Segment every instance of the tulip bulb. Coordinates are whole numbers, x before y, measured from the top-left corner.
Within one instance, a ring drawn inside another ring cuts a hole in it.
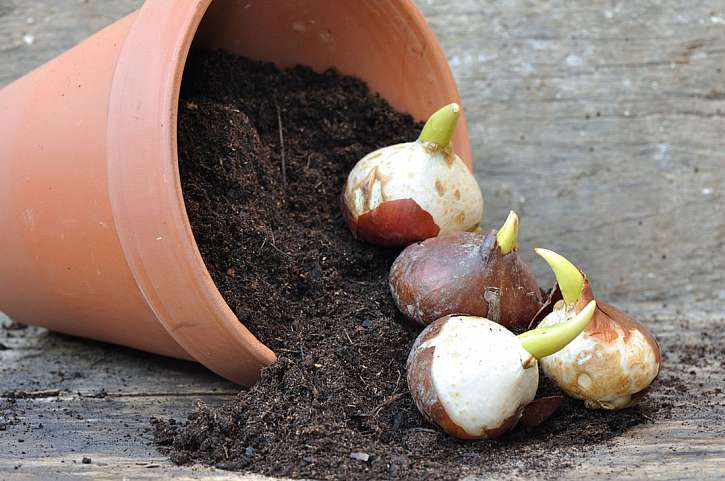
[[[534,399],[538,386],[539,375],[537,358],[561,349],[581,332],[590,320],[596,307],[594,301],[569,321],[552,328],[535,329],[518,337],[501,325],[481,317],[454,315],[440,318],[423,330],[414,343],[407,362],[407,382],[417,408],[429,420],[454,437],[470,440],[498,438],[516,425],[525,409]]]
[[[465,314],[487,318],[510,328],[526,328],[543,303],[539,287],[531,270],[517,255],[517,243],[519,218],[512,210],[502,228],[485,235],[474,233],[458,233],[426,240],[409,246],[401,253],[392,266],[389,277],[390,289],[396,304],[405,317],[422,325],[427,325],[439,318],[449,314]]]
[[[403,246],[435,236],[462,231],[471,231],[478,228],[483,212],[483,198],[477,182],[466,165],[454,152],[450,140],[456,127],[461,108],[454,103],[444,107],[432,115],[422,130],[420,136],[416,141],[382,148],[369,154],[359,161],[350,173],[345,185],[341,201],[342,212],[353,234],[358,238],[375,244],[392,246],[397,245]]]
[[[661,353],[655,338],[645,326],[609,304],[597,299],[597,307],[592,321],[582,333],[565,348],[555,354],[542,358],[541,364],[546,375],[556,381],[563,391],[572,397],[584,400],[587,407],[598,409],[622,409],[636,404],[658,374],[661,366]],[[557,284],[548,303],[548,313],[538,325],[539,327],[556,326],[573,312],[577,312],[595,298],[585,275],[569,261],[555,252],[543,249],[536,249],[537,253],[549,263],[556,276]]]

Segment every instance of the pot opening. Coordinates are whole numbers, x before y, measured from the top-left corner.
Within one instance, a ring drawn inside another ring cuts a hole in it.
[[[330,2],[326,0],[271,2],[264,0],[215,0],[210,3],[200,22],[190,48],[190,63],[199,52],[222,50],[253,59],[269,61],[282,68],[304,64],[320,74],[333,66],[338,71],[363,78],[374,92],[378,92],[399,110],[411,112],[416,118],[424,118],[442,102],[457,96],[448,73],[446,63],[420,15],[411,3],[386,0],[373,3],[350,1]],[[278,136],[277,110],[280,110],[280,122],[285,122],[285,106],[268,104],[265,120],[276,124],[271,127]],[[216,78],[214,89],[222,91],[230,84],[239,83],[240,78]],[[464,121],[458,132],[465,140],[461,144],[465,153],[468,147]],[[245,87],[253,91],[257,86],[252,83]],[[230,306],[238,318],[240,309]],[[229,293],[223,295],[229,305]],[[408,69],[418,69],[414,76]],[[216,287],[221,283],[215,278]],[[410,78],[419,79],[413,83]]]
[[[248,333],[224,300],[208,273],[191,229],[181,187],[179,176],[177,121],[182,73],[187,64],[187,53],[222,49],[256,59],[271,61],[280,66],[309,65],[317,74],[332,66],[344,74],[358,76],[399,111],[409,112],[417,119],[425,118],[441,105],[459,100],[447,63],[430,30],[411,1],[388,0],[374,2],[311,0],[265,1],[201,0],[191,3],[146,2],[124,44],[115,74],[108,129],[109,176],[118,180],[112,188],[112,205],[127,262],[146,302],[159,322],[188,355],[225,377],[248,386],[256,380],[262,367],[274,361],[274,353]],[[460,121],[454,141],[465,158],[469,146],[464,119]],[[217,79],[216,90],[234,86],[238,78]],[[148,46],[150,37],[162,48],[152,50],[148,56],[137,54]],[[130,144],[127,139],[141,136],[149,141]],[[161,82],[160,88],[148,88],[154,77]],[[282,120],[289,127],[282,102],[280,106]],[[159,28],[158,17],[168,19],[163,28]],[[144,107],[143,117],[136,109],[139,105]]]
[[[226,37],[223,22],[254,7],[227,12],[228,2],[214,2],[202,22],[186,63],[179,101],[178,148],[180,179],[186,210],[200,252],[211,277],[233,313],[257,338],[279,353],[303,343],[305,328],[315,326],[327,338],[333,326],[320,318],[336,319],[337,314],[328,311],[336,302],[334,285],[354,282],[358,293],[361,285],[375,284],[375,302],[391,305],[385,280],[393,252],[354,242],[338,210],[338,198],[348,171],[363,155],[382,146],[416,139],[421,126],[408,115],[395,112],[384,100],[370,93],[363,82],[328,70],[318,74],[308,67],[296,67],[284,72],[272,65],[236,55],[241,48],[235,36]],[[289,24],[293,36],[301,30],[296,21]],[[360,309],[381,314],[373,304]],[[384,316],[397,322],[393,310]],[[294,324],[300,324],[294,332],[284,330]]]

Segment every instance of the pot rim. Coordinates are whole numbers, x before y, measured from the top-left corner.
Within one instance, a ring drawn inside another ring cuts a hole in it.
[[[275,361],[275,354],[251,334],[230,309],[210,276],[194,238],[183,197],[178,167],[177,136],[178,103],[183,72],[189,50],[199,25],[212,0],[173,2],[162,0],[148,0],[141,8],[122,48],[114,76],[110,98],[107,137],[108,185],[114,220],[128,265],[146,301],[161,324],[192,358],[223,377],[245,385],[255,383],[261,368]]]
[[[189,50],[198,28],[212,0],[189,0],[181,2],[162,0],[147,0],[141,8],[122,47],[114,75],[109,102],[107,140],[108,184],[113,217],[126,261],[146,301],[158,320],[175,340],[191,357],[223,377],[244,385],[251,385],[258,379],[261,369],[275,361],[275,353],[257,339],[230,309],[210,276],[195,240],[184,202],[178,166],[177,137],[178,104],[183,73]],[[396,3],[406,17],[412,19],[420,36],[434,36],[420,12],[411,0]],[[433,55],[447,66],[447,61],[438,43],[432,40]],[[446,83],[456,93],[455,82],[448,69]],[[469,146],[464,154],[467,165],[471,163]]]

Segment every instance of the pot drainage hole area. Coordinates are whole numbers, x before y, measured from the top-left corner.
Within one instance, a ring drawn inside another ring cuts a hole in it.
[[[422,127],[407,114],[397,112],[359,80],[333,72],[316,73],[304,66],[285,70],[223,52],[197,51],[188,60],[181,94],[178,131],[180,171],[185,200],[194,235],[211,276],[238,319],[279,356],[277,363],[264,370],[261,381],[217,409],[199,403],[186,420],[153,419],[156,443],[176,464],[205,464],[225,469],[296,478],[333,479],[458,479],[469,474],[533,474],[552,477],[636,425],[669,415],[667,407],[646,397],[640,407],[618,412],[586,410],[581,402],[566,398],[556,414],[534,429],[519,427],[498,441],[463,442],[441,433],[418,413],[406,385],[405,360],[420,329],[403,320],[389,293],[388,272],[399,250],[379,248],[353,239],[340,213],[339,198],[347,174],[360,158],[379,147],[416,139]],[[542,375],[538,397],[558,392]],[[665,389],[660,379],[653,389]]]

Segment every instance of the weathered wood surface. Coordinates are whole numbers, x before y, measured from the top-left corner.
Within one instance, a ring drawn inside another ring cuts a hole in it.
[[[0,343],[8,348],[0,353],[0,480],[63,478],[82,475],[101,480],[119,479],[119,472],[129,479],[163,479],[171,476],[231,479],[255,479],[211,469],[172,467],[150,444],[149,417],[184,418],[198,399],[215,405],[234,395],[235,387],[215,377],[196,365],[141,353],[129,349],[48,333],[42,329],[30,328],[24,330],[0,330]],[[662,322],[657,330],[665,355],[665,368],[646,405],[667,407],[670,413],[652,423],[638,426],[599,448],[593,455],[585,454],[572,460],[578,467],[562,475],[562,479],[595,479],[599,477],[622,479],[710,479],[725,476],[725,395],[723,391],[723,332],[717,331],[705,338],[703,331],[710,328],[707,322]],[[678,391],[687,390],[702,402],[682,401]],[[706,349],[701,357],[693,357],[690,347],[704,344]],[[27,399],[9,400],[4,391],[26,395]],[[82,464],[83,457],[89,457],[92,464]],[[106,392],[99,392],[99,386],[105,387]]]
[[[649,321],[668,355],[662,378],[687,380],[678,388],[660,386],[653,392],[653,401],[673,400],[672,418],[634,428],[580,463],[567,478],[676,479],[725,478],[725,440],[723,387],[723,326],[725,298],[725,203],[722,192],[725,162],[725,5],[722,0],[611,1],[567,2],[561,0],[492,2],[469,0],[419,0],[420,5],[443,44],[460,86],[471,128],[477,174],[487,199],[486,226],[497,226],[511,207],[522,215],[522,248],[526,251],[535,244],[556,249],[585,267],[601,295]],[[47,333],[39,329],[0,332],[0,376],[0,391],[31,391],[36,398],[17,401],[17,415],[0,435],[0,480],[64,478],[119,479],[199,478],[242,479],[239,475],[199,468],[173,468],[149,445],[148,418],[154,416],[184,417],[197,397],[211,403],[224,402],[235,388],[196,366],[115,347]],[[8,83],[141,4],[141,0],[94,0],[59,2],[48,0],[0,0],[0,86]],[[682,357],[682,345],[705,345],[710,361]],[[677,402],[676,389],[702,394],[702,404]],[[543,263],[536,262],[537,275],[549,278]],[[92,458],[92,464],[81,464],[83,455]],[[709,337],[701,336],[704,330],[716,331]]]
[[[496,226],[512,207],[522,216],[522,249],[547,245],[576,261],[589,273],[599,294],[639,311],[722,318],[725,295],[725,198],[722,191],[725,169],[725,4],[722,0],[606,1],[569,2],[564,0],[489,2],[469,0],[453,2],[420,2],[444,46],[458,80],[470,119],[477,174],[488,200],[488,218]],[[545,273],[544,265],[537,261],[537,273]]]
[[[548,246],[571,257],[589,273],[600,293],[640,312],[722,318],[725,299],[725,200],[722,193],[725,161],[725,5],[722,0],[609,1],[569,2],[563,0],[491,2],[476,0],[422,0],[418,2],[439,37],[458,80],[471,126],[477,173],[487,199],[486,226],[496,227],[512,207],[522,215],[522,248],[530,259],[533,245]],[[57,2],[46,0],[0,0],[0,85],[9,82],[141,4],[140,0]],[[549,274],[542,262],[535,262],[536,273],[546,279]]]

